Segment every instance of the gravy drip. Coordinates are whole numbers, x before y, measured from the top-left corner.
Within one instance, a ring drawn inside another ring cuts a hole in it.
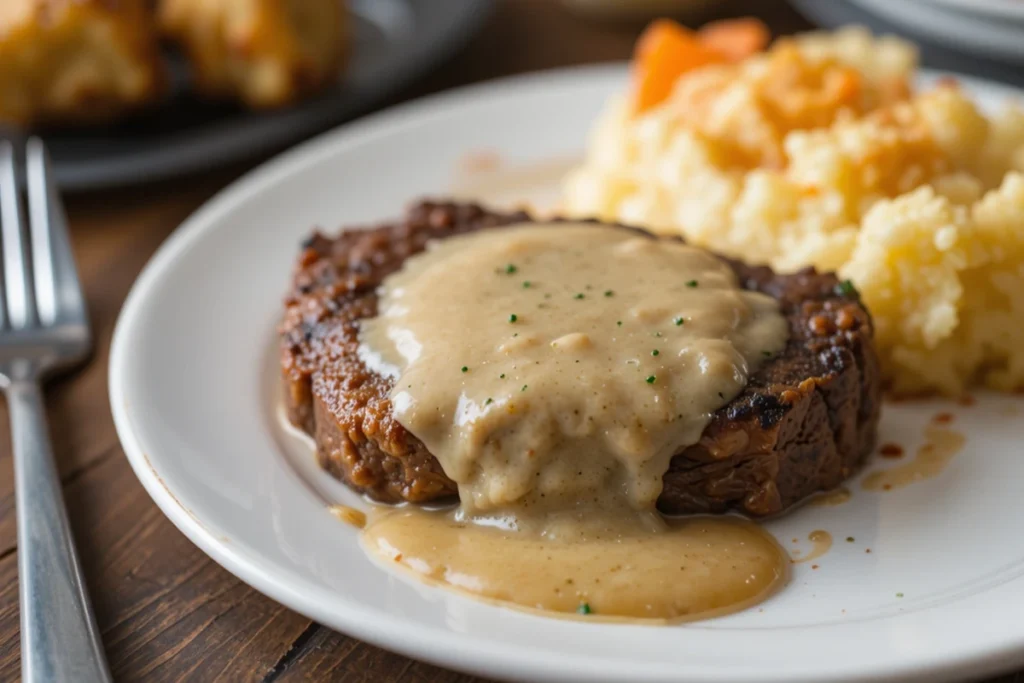
[[[652,515],[671,456],[699,438],[712,413],[739,393],[758,364],[783,348],[789,329],[773,298],[741,289],[729,266],[704,250],[607,226],[530,224],[443,239],[384,281],[376,318],[363,321],[361,354],[368,365],[395,378],[391,402],[397,420],[424,443],[459,487],[463,513],[521,525],[571,515],[571,527],[597,510]]]
[[[817,495],[808,501],[808,505],[813,506],[826,506],[830,507],[844,504],[850,500],[852,495],[849,489],[845,487],[842,487]]]
[[[773,538],[754,524],[737,518],[694,517],[669,520],[661,533],[650,533],[629,524],[581,542],[549,541],[538,535],[462,522],[454,513],[401,508],[375,510],[361,539],[370,553],[428,582],[448,586],[478,598],[577,618],[677,622],[708,618],[743,609],[766,599],[785,580],[788,558]]]
[[[807,536],[812,545],[811,551],[805,556],[793,559],[792,563],[804,563],[819,559],[827,553],[831,548],[833,544],[833,538],[831,534],[824,530],[814,530]]]
[[[925,443],[919,447],[913,460],[892,468],[876,471],[868,475],[864,480],[862,485],[865,490],[881,490],[886,491],[905,487],[919,481],[929,479],[940,474],[954,457],[962,450],[966,440],[963,434],[955,430],[935,424],[930,424],[925,429]]]
[[[400,566],[425,581],[438,582],[481,598],[561,614],[603,618],[673,620],[701,618],[745,607],[767,596],[786,576],[788,556],[754,524],[733,518],[665,520],[654,509],[671,456],[699,439],[713,412],[737,395],[759,363],[784,348],[789,329],[773,298],[741,289],[727,264],[702,250],[607,226],[529,224],[444,239],[410,260],[380,288],[378,316],[362,323],[360,354],[367,365],[394,380],[390,398],[396,420],[425,444],[459,488],[460,509],[444,513],[405,508],[373,515],[362,535],[365,547],[380,560]]]

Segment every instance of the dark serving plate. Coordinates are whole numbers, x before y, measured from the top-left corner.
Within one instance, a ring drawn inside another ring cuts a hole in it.
[[[73,129],[43,133],[54,160],[57,179],[63,190],[87,190],[135,184],[184,175],[191,172],[266,154],[330,125],[360,114],[454,52],[474,33],[493,6],[493,0],[349,0],[355,29],[352,57],[338,81],[329,91],[289,108],[267,112],[249,112],[238,107],[201,102],[189,94],[187,74],[182,64],[172,60],[173,95],[169,102],[149,112],[110,127]]]

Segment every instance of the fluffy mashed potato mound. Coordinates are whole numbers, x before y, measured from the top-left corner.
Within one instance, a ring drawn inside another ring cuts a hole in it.
[[[863,30],[849,29],[835,33],[817,33],[775,43],[771,50],[734,65],[705,67],[681,76],[667,101],[635,117],[625,97],[612,101],[594,128],[586,161],[566,179],[564,207],[568,213],[643,226],[786,272],[808,266],[837,271],[856,285],[875,318],[884,371],[893,392],[960,394],[976,382],[1004,391],[1024,388],[1024,305],[1013,293],[1024,291],[1024,109],[1013,107],[990,117],[952,83],[914,94],[909,86],[917,63],[913,48],[895,38],[873,38]]]

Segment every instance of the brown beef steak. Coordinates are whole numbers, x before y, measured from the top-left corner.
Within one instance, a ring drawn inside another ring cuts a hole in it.
[[[853,289],[841,285],[834,275],[807,270],[787,275],[729,260],[743,287],[776,297],[791,326],[787,349],[758,369],[740,395],[716,412],[698,443],[682,449],[672,460],[658,504],[666,514],[738,511],[755,517],[779,513],[815,492],[833,489],[851,475],[873,447],[881,404],[880,378],[870,317]],[[423,202],[410,209],[403,221],[371,229],[346,231],[332,239],[315,232],[303,245],[280,331],[282,369],[289,420],[315,437],[320,464],[334,476],[380,502],[427,502],[457,495],[457,488],[424,445],[393,418],[389,397],[393,381],[370,371],[357,355],[359,320],[377,315],[377,287],[411,255],[423,250],[428,240],[532,220],[526,213],[497,214],[475,205]]]

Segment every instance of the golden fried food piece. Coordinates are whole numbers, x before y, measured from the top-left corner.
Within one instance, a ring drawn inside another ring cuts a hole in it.
[[[27,126],[38,122],[85,123],[105,120],[155,99],[162,90],[164,79],[155,30],[147,0],[0,0],[0,124]]]
[[[219,98],[236,98],[252,107],[263,108],[284,105],[333,81],[338,73],[346,53],[346,12],[340,0],[160,0],[159,23],[164,34],[180,45],[190,60],[197,89],[204,94]]]

